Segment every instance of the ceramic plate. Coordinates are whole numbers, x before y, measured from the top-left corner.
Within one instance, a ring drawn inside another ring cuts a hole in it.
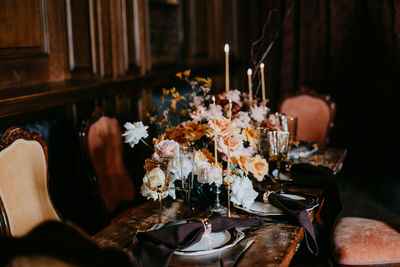
[[[215,253],[235,245],[246,235],[240,230],[235,228],[221,232],[214,232],[209,235],[204,235],[199,242],[188,247],[187,248],[175,251],[174,254],[181,255],[203,255]],[[190,221],[185,220],[156,225],[152,230],[177,224],[187,223]]]
[[[277,208],[270,204],[266,204],[263,202],[259,201],[255,201],[248,209],[239,205],[233,203],[234,207],[235,207],[246,212],[260,216],[271,216],[284,215],[283,211],[282,211],[278,208]],[[281,195],[297,200],[305,200],[305,198],[301,196],[292,194],[286,194],[282,193]],[[319,205],[317,204],[306,210],[310,211],[315,208],[315,207]]]
[[[280,180],[283,181],[292,181],[292,179],[291,179],[289,174],[285,174],[281,172],[280,175]],[[276,169],[272,171],[272,174],[275,179],[277,179],[278,171],[277,169]]]

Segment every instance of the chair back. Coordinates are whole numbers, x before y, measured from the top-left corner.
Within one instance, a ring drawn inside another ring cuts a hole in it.
[[[135,192],[133,182],[125,166],[123,156],[122,135],[119,123],[116,119],[103,115],[102,109],[96,109],[91,118],[86,121],[81,136],[84,140],[83,141],[87,155],[94,171],[94,181],[93,185],[97,191],[108,213],[112,214],[119,208],[121,204],[132,202],[135,196]]]
[[[333,124],[336,109],[335,104],[330,98],[329,96],[319,94],[312,90],[307,88],[302,88],[299,92],[293,95],[289,95],[284,97],[279,105],[279,112],[291,116],[298,118],[297,135],[297,139],[303,141],[313,141],[317,142],[320,149],[324,150],[326,145],[329,141],[329,135],[334,123]]]
[[[0,230],[1,236],[21,236],[25,234],[41,223],[48,220],[61,220],[51,200],[48,187],[49,178],[47,164],[47,146],[39,134],[33,133],[31,134],[18,127],[11,127],[5,133],[0,140]]]

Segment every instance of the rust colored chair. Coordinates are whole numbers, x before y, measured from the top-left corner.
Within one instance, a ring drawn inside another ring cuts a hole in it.
[[[297,139],[303,141],[314,141],[318,143],[320,150],[324,150],[325,147],[329,140],[329,134],[334,125],[334,120],[336,108],[334,103],[329,96],[319,94],[308,88],[304,87],[296,94],[284,96],[280,102],[278,108],[279,112],[286,115],[298,118],[297,135]]]
[[[336,262],[341,265],[349,265],[366,266],[370,265],[389,266],[400,266],[400,224],[393,224],[381,221],[356,217],[342,217],[337,223],[333,232],[333,256]]]
[[[47,147],[46,144],[39,134],[33,133],[29,133],[18,127],[10,127],[0,139],[0,235],[18,237],[24,235],[36,226],[44,221],[53,220],[59,221],[61,220],[57,210],[53,205],[48,188],[49,179],[47,163],[48,159]]]
[[[89,178],[93,195],[100,203],[104,208],[110,220],[121,212],[126,207],[132,205],[135,198],[135,186],[125,166],[123,156],[122,135],[119,123],[117,119],[106,116],[101,108],[97,108],[89,119],[84,122],[80,135],[82,145],[87,159],[92,171]]]

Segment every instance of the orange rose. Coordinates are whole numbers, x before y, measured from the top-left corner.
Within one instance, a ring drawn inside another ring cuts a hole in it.
[[[217,147],[218,150],[223,153],[227,155],[228,155],[229,139],[230,141],[230,157],[234,157],[239,155],[242,152],[243,148],[243,142],[241,137],[242,136],[235,132],[233,133],[232,133],[230,139],[229,136],[222,136],[218,138]]]

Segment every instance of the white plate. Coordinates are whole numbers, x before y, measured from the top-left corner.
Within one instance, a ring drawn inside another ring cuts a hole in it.
[[[232,204],[235,205],[233,206],[239,209],[247,212],[253,214],[261,216],[269,216],[284,215],[283,211],[278,208],[277,208],[270,204],[266,204],[263,202],[259,201],[255,201],[248,209],[244,207],[240,206],[236,204]],[[288,197],[295,200],[305,200],[305,198],[299,195],[287,194],[282,193],[281,195]],[[317,204],[306,210],[309,211],[313,209],[319,205]]]
[[[281,172],[280,175],[280,180],[285,181],[292,181],[292,180],[289,175],[287,175]],[[276,169],[272,171],[272,174],[275,179],[277,179],[278,171],[277,169]]]
[[[174,254],[191,256],[198,255],[203,255],[210,254],[232,247],[237,244],[240,240],[244,238],[244,233],[240,230],[236,228],[228,230],[222,232],[213,232],[208,235],[203,235],[200,241],[184,249],[174,251]],[[170,223],[167,225],[186,223],[189,221],[185,220],[183,221],[179,221]],[[159,229],[166,224],[161,224],[153,227],[152,229]]]

